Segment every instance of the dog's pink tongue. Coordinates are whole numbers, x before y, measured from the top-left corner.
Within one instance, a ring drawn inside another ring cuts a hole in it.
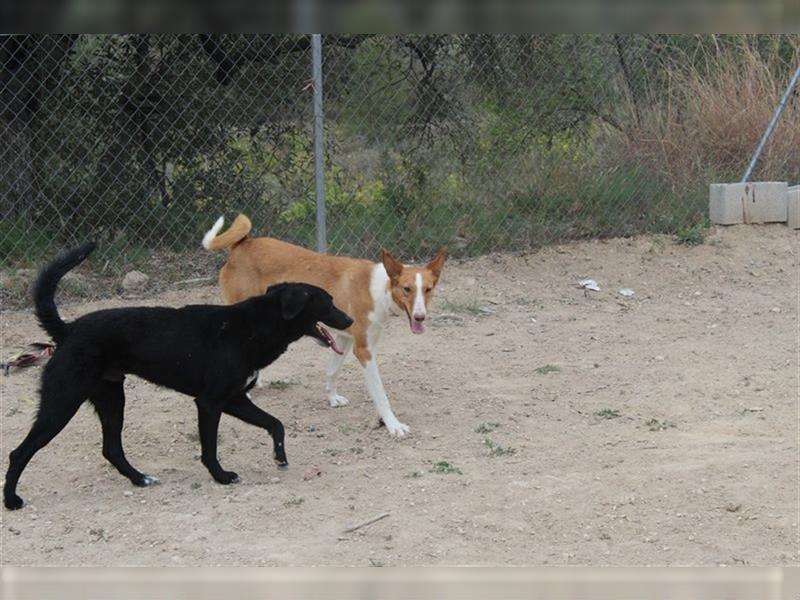
[[[336,342],[336,341],[335,337],[331,337],[330,342],[330,346],[332,350],[338,354],[343,354],[343,352],[339,347]]]
[[[414,320],[412,318],[411,327],[412,333],[417,334],[422,334],[426,331],[423,322]]]

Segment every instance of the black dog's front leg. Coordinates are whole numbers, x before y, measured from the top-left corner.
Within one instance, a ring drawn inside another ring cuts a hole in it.
[[[280,468],[288,466],[284,443],[285,435],[284,427],[281,421],[253,404],[248,394],[243,392],[230,400],[223,408],[224,412],[249,424],[265,429],[272,436],[274,449],[273,457]]]
[[[239,476],[234,472],[224,470],[217,459],[217,446],[218,428],[221,415],[221,411],[214,403],[205,402],[198,398],[196,402],[198,410],[198,417],[199,435],[201,446],[201,460],[215,480],[222,484],[239,483]]]

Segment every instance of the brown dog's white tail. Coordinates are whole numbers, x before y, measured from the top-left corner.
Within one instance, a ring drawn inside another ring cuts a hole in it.
[[[230,227],[222,235],[217,235],[224,223],[224,217],[220,217],[203,237],[202,244],[207,250],[218,250],[231,247],[238,243],[248,235],[252,227],[251,221],[244,214],[239,214]]]

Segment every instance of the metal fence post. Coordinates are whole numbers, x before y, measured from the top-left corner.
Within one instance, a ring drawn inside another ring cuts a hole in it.
[[[326,209],[325,202],[324,177],[323,102],[323,88],[321,38],[321,34],[312,34],[312,64],[314,123],[313,131],[314,141],[314,162],[315,182],[317,250],[321,253],[327,253]]]
[[[785,91],[760,141],[742,178],[741,183],[744,183],[748,181],[758,161],[763,150],[772,134],[780,116],[785,107],[792,92],[800,77],[800,66],[798,66]]]

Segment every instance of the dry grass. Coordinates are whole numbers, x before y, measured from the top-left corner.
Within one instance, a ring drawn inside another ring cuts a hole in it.
[[[756,36],[741,36],[732,44],[720,45],[711,43],[692,60],[673,61],[667,70],[667,90],[662,99],[640,113],[641,119],[626,131],[626,155],[647,161],[652,168],[678,183],[706,174],[725,175],[741,174],[760,139],[800,58],[800,36],[785,36],[781,42],[792,45],[793,60],[788,60],[777,50],[778,38],[773,49],[758,48]],[[800,176],[800,101],[797,92],[787,106],[754,174],[755,179],[797,180]]]

